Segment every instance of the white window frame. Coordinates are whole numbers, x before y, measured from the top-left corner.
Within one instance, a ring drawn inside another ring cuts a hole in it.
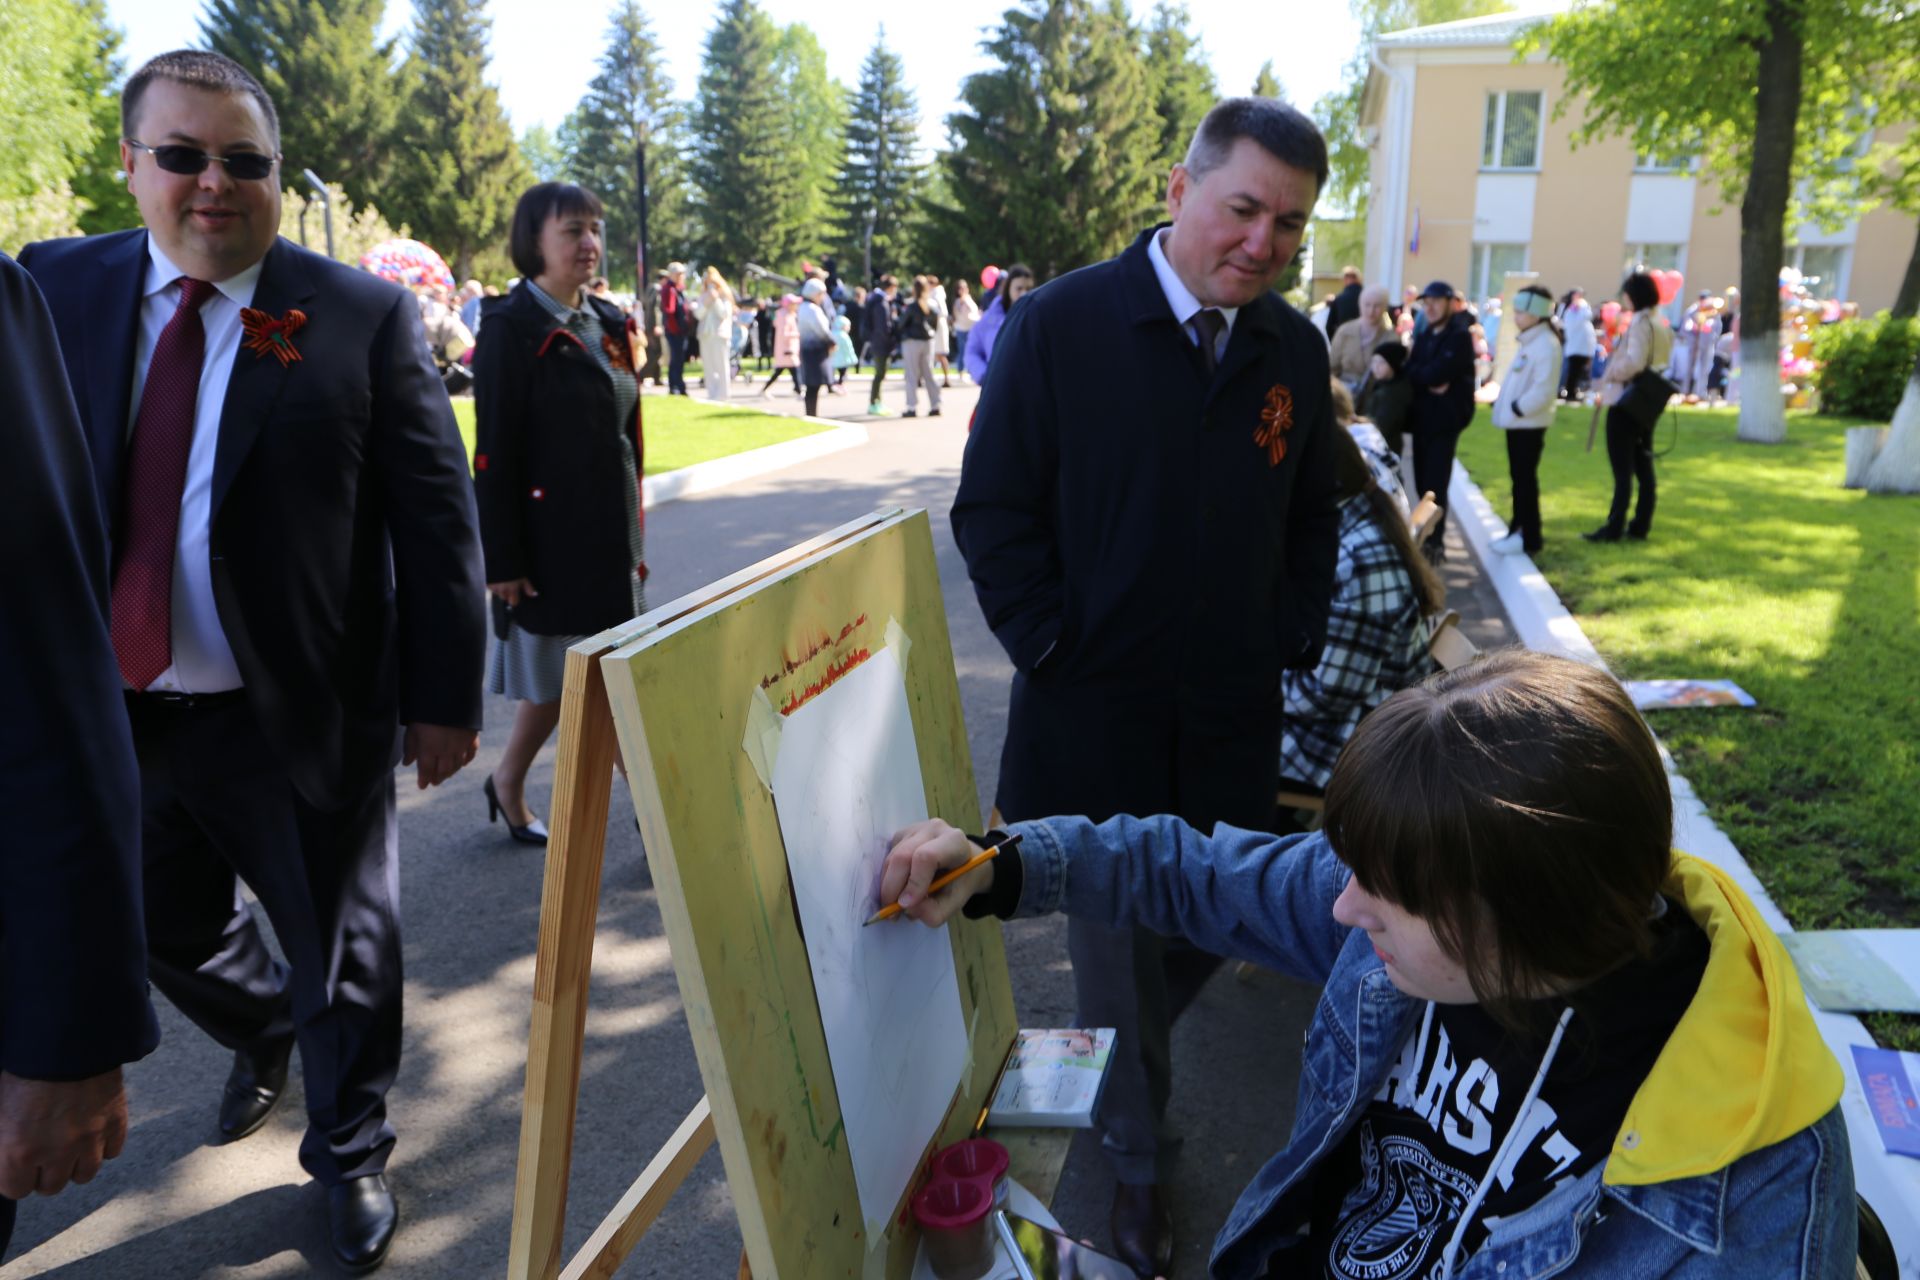
[[[1656,153],[1636,151],[1633,172],[1637,174],[1687,174],[1693,172],[1697,164],[1697,156],[1690,154],[1673,157],[1663,157]]]
[[[1822,277],[1822,292],[1813,295],[1822,300],[1847,301],[1854,246],[1844,244],[1796,245],[1787,248],[1785,265],[1805,274],[1805,256],[1808,250],[1836,252],[1838,264],[1832,278]]]
[[[1488,91],[1485,96],[1485,112],[1483,116],[1481,172],[1504,172],[1513,173],[1540,172],[1544,151],[1544,134],[1547,117],[1546,94],[1544,90],[1510,90]],[[1537,114],[1533,164],[1521,166],[1500,164],[1500,150],[1505,139],[1507,102],[1513,94],[1531,94],[1540,100]],[[1494,155],[1488,157],[1486,127],[1492,123]]]
[[[1474,242],[1471,249],[1466,296],[1477,305],[1483,304],[1486,299],[1499,296],[1504,279],[1504,270],[1500,280],[1491,279],[1492,250],[1497,249],[1520,248],[1522,261],[1517,270],[1524,273],[1530,269],[1531,247],[1530,242]]]

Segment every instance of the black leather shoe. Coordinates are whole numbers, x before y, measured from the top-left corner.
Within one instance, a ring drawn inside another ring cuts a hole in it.
[[[489,821],[504,820],[511,838],[517,842],[543,846],[549,843],[549,833],[540,819],[533,817],[526,825],[518,826],[505,817],[504,810],[497,796],[491,774],[483,784],[483,792],[488,803]]]
[[[398,1219],[397,1206],[383,1174],[374,1174],[345,1182],[328,1190],[329,1235],[332,1252],[341,1266],[354,1274],[374,1270],[383,1262],[394,1237]]]
[[[1625,532],[1625,536],[1628,540],[1639,541],[1646,541],[1649,535],[1649,530],[1645,529],[1639,529],[1629,526]]]
[[[1594,530],[1582,533],[1581,537],[1586,541],[1598,543],[1608,543],[1620,541],[1623,535],[1621,530],[1607,526],[1603,526]]]
[[[1174,1251],[1174,1226],[1170,1207],[1161,1186],[1117,1184],[1109,1221],[1115,1253],[1145,1280],[1169,1275]]]
[[[233,1066],[223,1089],[218,1118],[219,1131],[227,1142],[238,1141],[258,1130],[271,1113],[284,1093],[294,1038],[289,1037],[258,1052],[239,1050],[235,1052]]]

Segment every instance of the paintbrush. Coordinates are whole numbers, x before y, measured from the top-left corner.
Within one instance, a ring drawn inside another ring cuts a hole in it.
[[[1021,835],[1014,834],[982,851],[963,865],[936,878],[927,890],[927,897],[940,892],[963,876],[994,858],[1003,850],[1016,847],[1021,841]],[[897,901],[883,907],[863,923],[863,927],[893,918],[901,913],[902,909]]]

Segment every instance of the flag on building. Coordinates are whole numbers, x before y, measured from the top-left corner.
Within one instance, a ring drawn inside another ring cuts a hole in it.
[[[1411,237],[1408,246],[1408,253],[1412,256],[1418,256],[1420,251],[1421,231],[1421,215],[1420,208],[1416,205],[1413,220]]]

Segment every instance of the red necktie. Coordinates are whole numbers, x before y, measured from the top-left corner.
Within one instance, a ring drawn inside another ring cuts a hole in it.
[[[111,637],[121,674],[130,688],[142,691],[171,665],[171,589],[181,503],[192,437],[206,339],[199,308],[215,292],[212,283],[181,276],[178,308],[160,335],[151,358],[130,445],[123,497],[124,509],[111,597]]]

